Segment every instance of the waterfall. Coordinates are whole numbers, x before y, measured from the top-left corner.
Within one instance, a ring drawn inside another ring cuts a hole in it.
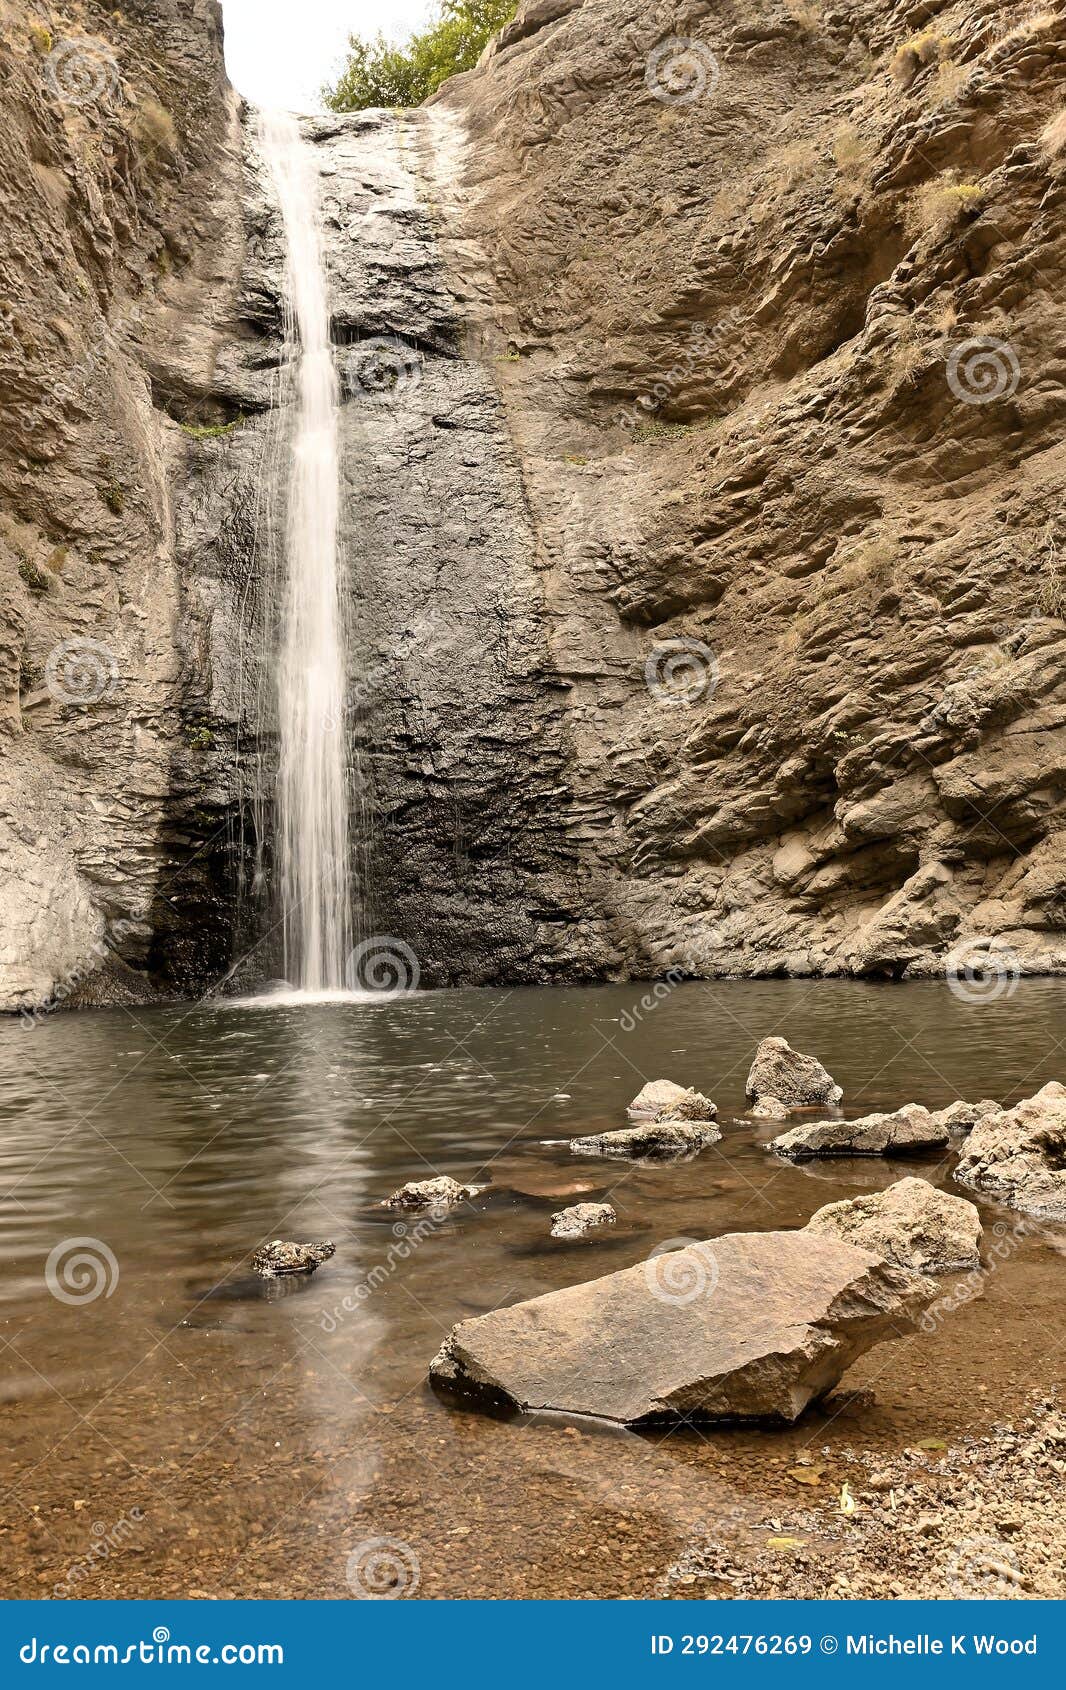
[[[276,793],[276,835],[286,978],[303,992],[342,990],[351,935],[349,876],[349,807],[345,738],[345,626],[338,535],[339,498],[338,385],[334,367],[314,160],[293,115],[271,112],[260,117],[260,144],[280,203],[286,244],[285,366],[292,395],[286,495],[285,558],[277,674],[279,753]]]

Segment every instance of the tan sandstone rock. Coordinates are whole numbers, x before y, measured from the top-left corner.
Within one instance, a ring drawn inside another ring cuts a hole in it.
[[[551,1236],[566,1239],[579,1237],[600,1226],[615,1224],[617,1217],[613,1206],[603,1203],[580,1203],[566,1208],[552,1215]]]
[[[659,1119],[622,1129],[570,1140],[570,1150],[577,1154],[635,1158],[672,1159],[684,1157],[720,1140],[722,1132],[711,1122]]]
[[[760,1043],[747,1078],[746,1095],[757,1103],[769,1097],[787,1108],[837,1104],[843,1096],[843,1091],[817,1058],[795,1052],[783,1037],[768,1037]]]
[[[627,1112],[632,1119],[661,1118],[698,1120],[714,1120],[717,1115],[716,1105],[693,1088],[686,1088],[668,1080],[648,1081],[627,1107]]]
[[[489,1402],[529,1411],[552,1409],[635,1425],[683,1419],[691,1421],[795,1420],[807,1405],[834,1385],[849,1364],[874,1344],[909,1330],[936,1293],[932,1283],[845,1242],[798,1231],[731,1235],[660,1255],[616,1273],[462,1322],[452,1330],[430,1368],[433,1381]]]
[[[1053,1081],[1011,1109],[984,1118],[975,1125],[965,1145],[954,1175],[958,1182],[1020,1210],[1055,1221],[1066,1221],[1066,1087]]]
[[[981,1223],[974,1204],[941,1191],[924,1179],[907,1177],[881,1191],[826,1205],[813,1215],[804,1230],[824,1236],[838,1237],[918,1273],[945,1273],[980,1267]]]
[[[425,1181],[409,1182],[381,1202],[380,1207],[411,1209],[448,1209],[478,1194],[484,1187],[464,1185],[447,1176],[440,1176]]]
[[[828,1120],[801,1124],[773,1140],[770,1147],[780,1155],[794,1159],[804,1159],[822,1156],[869,1156],[890,1155],[941,1147],[948,1143],[948,1129],[920,1105],[910,1104],[893,1113],[879,1113],[853,1120]]]

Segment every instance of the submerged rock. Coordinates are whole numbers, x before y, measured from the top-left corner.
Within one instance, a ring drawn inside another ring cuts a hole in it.
[[[789,1111],[783,1103],[777,1097],[769,1096],[762,1099],[752,1106],[751,1114],[759,1118],[780,1120],[788,1118]]]
[[[623,1271],[470,1319],[454,1327],[429,1369],[433,1382],[496,1405],[590,1415],[632,1426],[683,1419],[698,1422],[759,1420],[794,1421],[808,1404],[831,1388],[850,1364],[871,1345],[909,1331],[937,1293],[933,1283],[848,1243],[803,1231],[729,1235],[662,1254]]]
[[[981,1120],[990,1115],[1000,1113],[1002,1106],[988,1099],[975,1103],[957,1101],[946,1108],[933,1113],[936,1120],[946,1126],[949,1132],[967,1133]]]
[[[617,1217],[613,1206],[603,1203],[580,1203],[568,1207],[552,1215],[551,1236],[559,1238],[573,1238],[578,1237],[599,1226],[615,1224]]]
[[[843,1091],[817,1058],[794,1051],[783,1037],[767,1037],[758,1046],[746,1083],[746,1096],[758,1103],[767,1098],[773,1098],[786,1108],[837,1104],[843,1096]]]
[[[611,1175],[605,1170],[576,1170],[571,1163],[565,1170],[532,1162],[509,1162],[494,1158],[492,1166],[492,1190],[494,1195],[508,1194],[545,1203],[572,1198],[576,1200],[593,1198],[601,1193]]]
[[[448,1209],[480,1193],[485,1187],[462,1184],[447,1176],[441,1176],[427,1180],[408,1183],[381,1201],[380,1207],[408,1209]]]
[[[256,1249],[251,1258],[251,1265],[255,1273],[265,1278],[272,1278],[284,1275],[313,1273],[321,1263],[334,1255],[336,1247],[332,1241],[305,1243],[280,1240],[274,1240]]]
[[[668,1159],[694,1153],[719,1140],[722,1136],[720,1130],[710,1122],[666,1119],[657,1119],[626,1128],[571,1140],[569,1147],[575,1154],[638,1158],[643,1157]]]
[[[775,1138],[770,1147],[779,1155],[793,1159],[804,1159],[822,1156],[868,1156],[893,1155],[945,1146],[948,1142],[948,1129],[922,1105],[910,1104],[895,1112],[875,1114],[853,1120],[833,1120],[804,1123]]]
[[[1066,1087],[1053,1081],[1012,1108],[986,1117],[976,1124],[963,1149],[953,1177],[962,1184],[982,1192],[1014,1208],[1055,1221],[1066,1221]]]
[[[717,1107],[713,1102],[692,1088],[686,1088],[668,1080],[648,1081],[628,1106],[627,1113],[632,1118],[667,1118],[681,1120],[714,1120],[717,1115]]]
[[[981,1222],[974,1204],[939,1190],[926,1180],[909,1176],[881,1191],[826,1205],[812,1216],[804,1230],[821,1235],[837,1237],[918,1273],[941,1274],[980,1267]]]

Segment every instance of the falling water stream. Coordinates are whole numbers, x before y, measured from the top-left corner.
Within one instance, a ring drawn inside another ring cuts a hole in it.
[[[345,745],[345,631],[338,529],[339,504],[338,385],[334,366],[314,160],[294,115],[264,112],[260,119],[260,142],[281,209],[286,243],[285,361],[292,392],[285,531],[285,567],[278,664],[279,759],[277,781],[277,840],[286,979],[303,993],[342,991],[351,936],[349,877],[349,805]]]

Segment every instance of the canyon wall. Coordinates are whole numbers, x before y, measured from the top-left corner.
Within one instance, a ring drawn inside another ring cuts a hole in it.
[[[421,111],[313,119],[342,393],[342,527],[352,632],[349,711],[360,935],[403,939],[427,983],[693,973],[931,973],[950,955],[995,955],[1021,971],[1066,969],[1063,488],[1062,204],[1066,188],[1066,7],[876,3],[640,6],[629,0],[532,0],[467,74]],[[278,408],[284,251],[249,115],[225,84],[214,0],[143,0],[121,12],[0,5],[5,64],[0,172],[16,214],[0,232],[0,647],[4,684],[0,777],[0,1004],[197,995],[267,978],[280,968],[269,876],[273,619],[278,601]]]
[[[1020,971],[1066,966],[1064,430],[1063,353],[1066,7],[979,3],[703,4],[633,6],[628,0],[532,0],[471,71],[437,97],[467,127],[468,238],[482,250],[497,293],[498,378],[534,521],[551,661],[565,690],[567,834],[579,853],[571,900],[602,915],[611,939],[600,960],[639,972],[921,973],[943,970],[945,954],[1005,953]]]
[[[242,265],[241,166],[236,104],[224,75],[217,0],[137,0],[118,11],[92,4],[72,8],[0,4],[0,170],[5,208],[0,230],[0,866],[0,1006],[145,998],[157,990],[182,991],[230,956],[234,876],[231,774],[217,775],[228,759],[200,718],[214,686],[201,593],[177,553],[174,493],[187,483],[187,461],[202,448],[188,430],[222,423],[211,397]]]

